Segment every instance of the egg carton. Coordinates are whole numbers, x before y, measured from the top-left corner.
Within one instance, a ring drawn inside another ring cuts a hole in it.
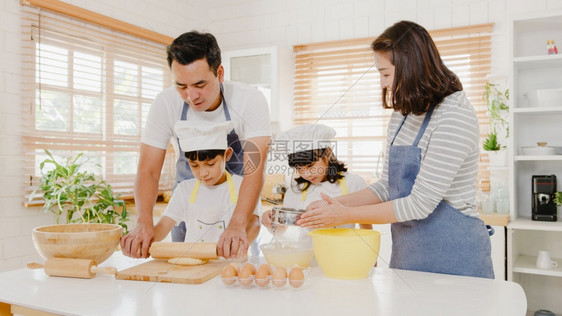
[[[287,284],[294,288],[299,288],[303,285],[306,278],[304,270],[296,266],[288,269],[289,273],[284,267],[274,266],[267,264],[262,264],[256,269],[255,265],[250,263],[246,263],[240,267],[235,264],[231,264],[223,269],[221,276],[222,282],[229,286],[235,286],[238,284],[245,288],[249,288],[254,287],[254,284],[261,288],[269,288],[270,284],[277,288],[283,288]]]

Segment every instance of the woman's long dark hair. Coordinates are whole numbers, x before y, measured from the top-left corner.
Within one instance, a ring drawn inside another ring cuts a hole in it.
[[[371,46],[374,52],[384,54],[388,57],[395,68],[392,96],[387,101],[387,91],[383,88],[382,99],[383,108],[391,108],[405,115],[412,113],[418,115],[426,112],[429,106],[436,106],[447,96],[463,89],[462,85],[458,77],[445,66],[434,43],[426,29],[416,23],[408,21],[401,21],[386,29],[379,37],[374,40]]]
[[[328,148],[315,149],[297,152],[288,155],[288,162],[289,166],[294,168],[308,166],[323,158],[328,158],[328,170],[326,171],[327,179],[330,183],[333,183],[344,177],[343,172],[347,172],[347,168],[344,163],[338,160],[332,152],[331,148],[327,147]],[[301,177],[295,179],[299,191],[304,191],[308,189],[311,184],[311,182]]]

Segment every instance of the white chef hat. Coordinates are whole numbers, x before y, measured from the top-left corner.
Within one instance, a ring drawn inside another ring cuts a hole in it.
[[[286,142],[287,150],[289,154],[290,154],[302,151],[331,147],[333,143],[333,139],[337,132],[332,128],[326,125],[320,124],[306,124],[297,126],[284,132],[279,135],[278,140],[280,142]]]
[[[232,122],[228,121],[217,123],[206,121],[191,121],[181,120],[176,122],[174,127],[182,151],[186,152],[204,150],[219,150],[228,148],[227,135],[233,128]]]

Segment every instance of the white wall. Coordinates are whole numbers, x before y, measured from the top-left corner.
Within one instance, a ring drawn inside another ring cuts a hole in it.
[[[434,29],[491,22],[496,24],[493,40],[493,73],[497,76],[508,76],[508,19],[511,14],[517,15],[533,11],[543,11],[562,7],[562,1],[556,0],[463,0],[284,0],[212,0],[206,1],[184,0],[124,0],[120,1],[104,0],[93,1],[81,0],[67,0],[66,2],[121,20],[174,37],[186,31],[194,29],[210,31],[216,35],[223,50],[229,50],[277,45],[283,54],[281,81],[283,100],[280,107],[281,128],[290,124],[290,112],[282,106],[290,107],[292,103],[291,91],[292,81],[292,45],[306,43],[362,37],[373,37],[398,20],[409,19],[417,22],[429,29]],[[20,116],[20,21],[20,9],[19,0],[0,0],[0,272],[24,266],[29,261],[39,259],[32,244],[31,229],[36,226],[52,224],[55,219],[38,208],[22,208],[22,177],[23,171],[20,120],[25,119]]]
[[[535,11],[543,11],[562,7],[562,0],[538,0],[533,2],[525,0],[287,0],[283,1],[273,0],[213,0],[209,3],[210,21],[210,30],[218,39],[223,51],[245,48],[278,45],[281,51],[292,52],[292,45],[318,42],[377,36],[387,27],[400,20],[408,19],[419,23],[429,30],[493,22],[495,25],[493,39],[492,71],[495,79],[505,79],[509,76],[508,61],[508,21],[511,14],[518,15]],[[279,113],[281,129],[287,128],[291,118],[291,111],[282,106],[291,106],[292,71],[280,76],[281,94],[285,99],[280,102]],[[288,59],[280,61],[284,71],[288,67],[292,69],[292,54],[285,54]]]

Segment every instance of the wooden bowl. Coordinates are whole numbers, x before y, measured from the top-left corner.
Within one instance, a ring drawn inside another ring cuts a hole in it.
[[[34,245],[39,254],[46,260],[53,257],[62,258],[89,259],[93,260],[99,265],[113,254],[119,243],[120,238],[122,234],[122,227],[115,224],[82,223],[78,224],[53,225],[34,228],[32,234]]]

